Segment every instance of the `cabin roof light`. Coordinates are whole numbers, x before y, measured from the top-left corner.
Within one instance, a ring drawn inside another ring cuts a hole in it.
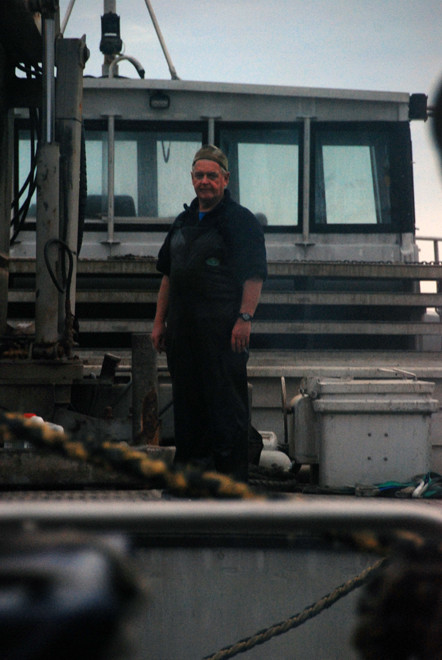
[[[149,100],[149,104],[152,109],[157,109],[164,110],[169,108],[170,104],[170,97],[163,92],[158,91],[151,94]]]

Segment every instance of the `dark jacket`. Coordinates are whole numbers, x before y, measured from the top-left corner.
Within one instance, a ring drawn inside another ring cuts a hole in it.
[[[246,208],[232,200],[229,191],[225,190],[223,200],[213,209],[206,214],[200,222],[198,218],[198,202],[197,198],[176,218],[160,250],[157,263],[157,268],[161,273],[170,276],[171,270],[171,241],[174,233],[182,227],[193,226],[198,226],[217,229],[223,239],[226,249],[226,259],[225,264],[230,270],[237,282],[241,285],[248,279],[257,278],[265,280],[267,276],[267,269],[266,254],[263,230],[255,216]]]

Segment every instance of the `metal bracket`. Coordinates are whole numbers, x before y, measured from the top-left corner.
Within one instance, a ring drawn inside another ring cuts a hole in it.
[[[28,0],[28,6],[31,12],[37,12],[41,13],[44,18],[53,18],[59,10],[59,4],[58,0]]]

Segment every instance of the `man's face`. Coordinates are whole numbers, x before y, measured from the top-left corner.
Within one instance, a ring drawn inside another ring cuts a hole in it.
[[[224,192],[229,180],[229,173],[223,171],[219,164],[210,160],[198,160],[193,167],[192,173],[192,182],[194,189],[199,201],[200,210],[208,211],[216,206],[223,198]]]

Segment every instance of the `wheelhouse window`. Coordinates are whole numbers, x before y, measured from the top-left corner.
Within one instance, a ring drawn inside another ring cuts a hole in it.
[[[309,210],[310,232],[401,232],[414,230],[414,212],[410,128],[408,122],[317,122],[312,120],[309,146],[310,164],[309,204],[303,205],[303,188],[304,136],[301,123],[268,123],[246,124],[216,122],[215,141],[228,156],[230,175],[229,188],[234,199],[252,210],[268,231],[302,231],[304,215]],[[125,122],[117,120],[115,125],[114,192],[114,216],[117,222],[167,225],[194,196],[190,175],[191,162],[196,151],[207,139],[207,122],[178,123],[154,122]],[[108,125],[102,121],[86,122],[87,190],[86,221],[106,221],[108,212]],[[34,188],[36,141],[29,122],[19,120],[17,124],[13,216],[13,232],[18,231],[26,211],[29,218],[35,217],[35,193]]]
[[[169,222],[181,209],[184,201],[190,201],[194,196],[190,176],[190,166],[194,154],[202,142],[202,131],[139,131],[115,130],[114,189],[114,213],[116,218],[147,218],[156,222]],[[87,219],[107,218],[108,157],[108,139],[106,130],[86,130],[86,151],[88,179]]]
[[[229,160],[230,179],[229,188],[237,201],[254,212],[264,226],[275,227],[279,226],[292,227],[298,224],[299,196],[299,128],[293,125],[285,127],[271,127],[267,125],[258,128],[230,127],[220,127],[220,147],[226,154]]]
[[[313,145],[312,230],[329,230],[338,229],[360,231],[365,227],[368,231],[393,230],[393,226],[403,224],[406,219],[401,214],[401,207],[405,208],[404,201],[409,198],[412,191],[410,178],[407,173],[412,157],[406,155],[404,147],[408,142],[397,139],[398,126],[354,124],[315,125],[313,132]]]

